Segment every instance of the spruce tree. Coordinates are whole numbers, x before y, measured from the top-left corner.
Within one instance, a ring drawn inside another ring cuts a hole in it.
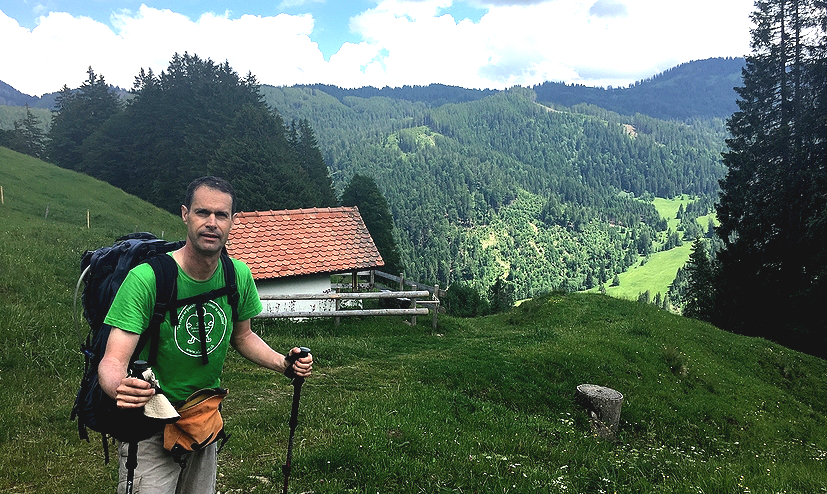
[[[121,104],[117,96],[106,83],[103,76],[96,74],[90,65],[87,71],[87,79],[75,92],[64,85],[56,97],[56,110],[52,117],[48,143],[45,149],[48,159],[56,165],[73,170],[85,171],[82,164],[84,157],[82,148],[85,141],[103,126],[106,121],[121,111]]]
[[[307,185],[309,196],[309,201],[305,206],[310,207],[329,207],[338,205],[327,165],[320,150],[314,133],[309,123],[305,118],[296,123],[292,122],[292,128],[288,134],[300,167],[304,170],[304,174],[309,178]]]
[[[513,284],[505,280],[501,277],[498,277],[493,285],[489,288],[488,295],[490,311],[493,314],[508,311],[513,307],[515,300]]]
[[[26,104],[26,117],[20,121],[14,123],[15,131],[19,133],[22,146],[22,152],[31,156],[39,158],[43,158],[45,154],[45,133],[40,127],[39,119],[31,112],[30,108]]]
[[[380,191],[374,179],[360,174],[355,174],[351,179],[342,194],[341,201],[342,206],[357,206],[361,216],[373,239],[376,246],[385,263],[384,270],[393,274],[402,273],[404,269],[394,235],[394,222],[387,201]]]
[[[758,0],[753,17],[752,54],[747,57],[743,77],[743,87],[737,88],[739,110],[726,122],[731,134],[723,160],[727,169],[717,210],[720,223],[717,232],[724,244],[719,255],[718,307],[722,310],[715,320],[720,326],[734,331],[771,338],[807,350],[824,347],[824,326],[820,322],[820,308],[825,292],[824,274],[827,270],[827,257],[820,255],[825,230],[818,230],[819,218],[824,218],[827,185],[823,164],[827,157],[823,136],[827,130],[827,110],[824,104],[827,85],[824,69],[827,59],[824,42],[827,24],[827,5],[816,0]]]
[[[65,87],[58,98],[57,128],[53,127],[56,137],[54,149],[67,155],[66,161],[82,171],[106,181],[171,212],[177,212],[187,184],[194,178],[209,174],[225,176],[238,190],[239,209],[285,209],[336,205],[330,178],[308,123],[301,123],[296,141],[288,141],[287,130],[281,117],[265,104],[254,76],[240,77],[226,62],[221,64],[193,55],[175,53],[165,71],[158,74],[142,69],[136,78],[131,97],[123,110],[113,115],[75,145],[76,140],[64,138],[62,132],[73,129],[80,95],[99,89],[104,82],[90,71],[90,81],[76,93]],[[61,142],[73,144],[63,149]]]
[[[15,151],[39,158],[44,158],[45,138],[45,133],[40,127],[39,119],[31,112],[30,108],[26,104],[26,117],[13,122],[13,130],[0,130],[0,146],[4,146]]]
[[[711,321],[714,311],[714,281],[712,264],[707,253],[704,241],[701,237],[697,237],[693,243],[689,259],[686,265],[687,277],[687,283],[684,301],[683,315],[700,320]]]

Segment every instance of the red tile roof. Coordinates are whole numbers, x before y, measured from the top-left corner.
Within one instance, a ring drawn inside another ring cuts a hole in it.
[[[250,268],[256,280],[270,279],[311,274],[343,272],[359,269],[369,269],[385,265],[356,207],[338,207],[272,211],[241,212],[236,215],[227,246],[230,255],[245,262]]]

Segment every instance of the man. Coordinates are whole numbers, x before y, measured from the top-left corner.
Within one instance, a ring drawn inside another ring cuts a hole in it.
[[[250,270],[243,262],[233,259],[239,293],[238,320],[232,322],[232,309],[225,295],[203,305],[202,317],[207,327],[207,332],[192,331],[193,319],[199,319],[192,306],[179,309],[178,326],[172,328],[169,313],[162,325],[157,360],[153,370],[161,388],[172,403],[180,403],[197,390],[218,387],[228,347],[232,345],[242,356],[259,365],[283,373],[291,364],[283,355],[270,348],[251,328],[250,318],[261,312],[262,308]],[[191,182],[180,214],[188,230],[185,245],[171,254],[179,268],[177,287],[179,300],[226,286],[220,258],[233,223],[234,193],[229,183],[217,177],[204,177]],[[148,326],[155,300],[155,279],[151,267],[144,263],[133,269],[124,281],[115,298],[105,321],[113,327],[98,372],[102,388],[123,409],[143,407],[156,392],[148,382],[128,376],[128,367],[142,331]],[[159,433],[138,443],[138,466],[135,472],[134,492],[142,494],[202,494],[215,492],[216,466],[216,444],[187,454],[184,469],[163,446],[163,433]],[[297,377],[308,377],[311,373],[313,356],[309,355],[293,363],[292,370]],[[127,444],[120,444],[120,493],[125,489]],[[202,348],[206,348],[209,358],[203,361]],[[299,348],[293,348],[290,353],[300,353]],[[201,337],[208,343],[202,347]]]

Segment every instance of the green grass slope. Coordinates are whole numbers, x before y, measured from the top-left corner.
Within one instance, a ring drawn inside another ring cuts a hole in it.
[[[682,245],[669,250],[652,253],[645,263],[637,263],[633,265],[626,271],[617,275],[621,285],[615,286],[606,285],[606,294],[613,297],[631,300],[636,300],[640,294],[649,291],[652,298],[659,292],[662,296],[667,294],[670,286],[676,276],[678,269],[684,266],[688,260],[691,252],[692,241],[685,241]],[[685,207],[691,202],[692,198],[685,196],[670,199],[654,198],[654,204],[660,215],[667,220],[667,226],[676,232],[680,221],[675,217],[681,205]],[[700,227],[705,230],[712,215],[700,216],[697,220]],[[598,286],[586,292],[595,293],[599,292]]]
[[[638,303],[595,294],[552,294],[528,301],[506,314],[468,320],[440,316],[438,330],[432,333],[429,320],[412,328],[400,318],[345,319],[338,329],[327,319],[301,323],[254,323],[266,341],[279,350],[301,343],[313,349],[316,374],[304,385],[289,491],[323,493],[503,492],[507,493],[692,492],[824,492],[827,487],[827,403],[827,362],[761,340],[742,337]],[[72,297],[81,251],[111,243],[113,234],[135,229],[172,232],[180,220],[91,179],[0,149],[0,183],[8,193],[0,210],[0,426],[0,493],[113,493],[117,468],[103,464],[100,444],[81,442],[68,416],[82,367],[72,320]],[[231,352],[223,383],[231,389],[224,412],[232,438],[219,458],[219,492],[281,493],[281,467],[286,455],[291,388],[285,378],[257,368]],[[583,382],[609,386],[625,394],[617,442],[608,442],[592,436],[585,411],[576,403],[575,387]],[[85,211],[99,207],[113,211],[100,216],[86,229]]]

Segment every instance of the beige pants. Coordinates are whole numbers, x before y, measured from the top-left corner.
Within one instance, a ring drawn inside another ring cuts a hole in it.
[[[203,450],[184,455],[185,467],[182,469],[180,464],[175,462],[171,454],[163,446],[163,431],[146,440],[138,442],[137,466],[134,473],[133,494],[215,494],[217,465],[216,454],[217,445],[214,443]],[[126,464],[128,449],[128,443],[119,443],[119,473],[118,494],[126,493],[127,473]]]

